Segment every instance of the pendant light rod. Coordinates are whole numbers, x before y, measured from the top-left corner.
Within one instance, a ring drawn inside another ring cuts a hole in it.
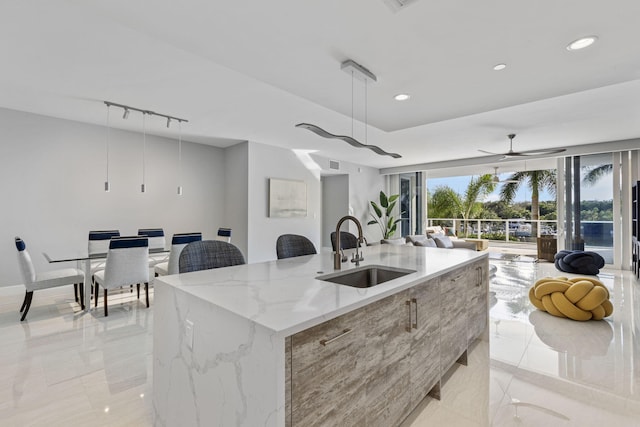
[[[141,192],[144,193],[146,192],[145,178],[146,156],[146,116],[147,112],[143,112],[143,118],[142,122],[143,128],[143,142],[142,165],[142,177]]]
[[[178,179],[177,194],[181,197],[183,193],[183,189],[181,184],[182,176],[182,131],[181,122],[179,122],[179,128],[178,151]]]
[[[110,192],[109,171],[109,165],[110,143],[110,107],[111,106],[107,105],[107,120],[106,151],[106,179],[104,183],[104,192]]]
[[[167,128],[171,121],[176,121],[180,123],[185,122],[189,122],[189,120],[152,111],[134,107],[109,101],[103,101],[108,107],[112,106],[121,108],[127,111],[135,111],[140,112],[144,114],[153,115],[166,118],[167,120]]]

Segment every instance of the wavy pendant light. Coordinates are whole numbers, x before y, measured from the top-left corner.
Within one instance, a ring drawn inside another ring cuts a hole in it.
[[[367,148],[382,156],[389,156],[393,158],[402,158],[400,154],[388,152],[377,146],[367,144],[367,82],[370,80],[377,81],[376,76],[364,67],[352,60],[346,60],[341,65],[341,69],[347,72],[351,73],[352,79],[352,118],[352,136],[338,135],[331,133],[316,125],[308,123],[298,123],[294,127],[306,129],[324,138],[341,140],[357,148]],[[353,105],[353,83],[354,77],[363,80],[365,85],[365,143],[361,143],[353,137],[353,124],[354,120]]]

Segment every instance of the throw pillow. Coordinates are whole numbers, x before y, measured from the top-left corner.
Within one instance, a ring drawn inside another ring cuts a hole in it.
[[[434,239],[437,246],[437,247],[442,248],[452,249],[454,247],[452,242],[450,238],[446,236],[435,236]]]
[[[406,243],[405,239],[400,238],[398,239],[384,239],[383,238],[382,243],[386,244],[397,245],[402,245],[406,244]]]
[[[414,245],[418,242],[420,242],[425,240],[428,238],[424,235],[407,235],[406,238],[406,242],[409,243],[414,244]]]
[[[424,239],[419,241],[415,241],[414,244],[415,246],[430,247],[437,247],[437,245],[435,241],[432,239],[426,238]]]

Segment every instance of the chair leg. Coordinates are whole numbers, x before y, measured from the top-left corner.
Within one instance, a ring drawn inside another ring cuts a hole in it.
[[[146,307],[149,308],[149,295],[148,286],[148,282],[145,282],[145,286],[146,302]]]
[[[75,301],[77,304],[78,300],[78,284],[76,283],[74,283],[74,293]]]
[[[82,310],[86,309],[85,308],[84,295],[84,284],[78,284],[79,289],[80,305]]]
[[[98,302],[98,298],[99,284],[96,282],[94,285],[94,289],[93,293],[94,297],[94,307],[97,307]]]
[[[23,303],[24,307],[24,311],[21,318],[21,321],[24,321],[29,310],[32,300],[33,295],[33,291],[29,292],[27,292],[25,296],[25,302]]]
[[[138,283],[136,284],[137,288],[137,298],[139,301],[140,297],[140,284]]]
[[[24,297],[22,305],[20,309],[20,313],[22,313],[26,305],[28,295],[28,291],[25,291],[25,297]]]
[[[108,316],[107,299],[107,294],[108,292],[106,288],[104,290],[104,313],[106,318]]]

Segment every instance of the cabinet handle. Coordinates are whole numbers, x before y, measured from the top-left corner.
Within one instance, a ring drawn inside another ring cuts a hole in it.
[[[322,345],[325,346],[349,334],[352,332],[352,329],[346,328],[338,335],[330,339],[323,339],[318,342]]]
[[[476,267],[476,287],[480,287],[482,282],[482,267]]]
[[[415,316],[415,321],[412,325],[413,329],[417,329],[418,325],[418,312],[417,299],[412,297],[411,302],[415,304],[414,308]]]
[[[463,276],[462,274],[457,276],[456,277],[451,279],[452,282],[456,282],[460,280]]]
[[[406,300],[405,303],[406,307],[407,305],[409,321],[407,325],[405,327],[405,331],[411,333],[412,318],[411,311],[411,300]]]

